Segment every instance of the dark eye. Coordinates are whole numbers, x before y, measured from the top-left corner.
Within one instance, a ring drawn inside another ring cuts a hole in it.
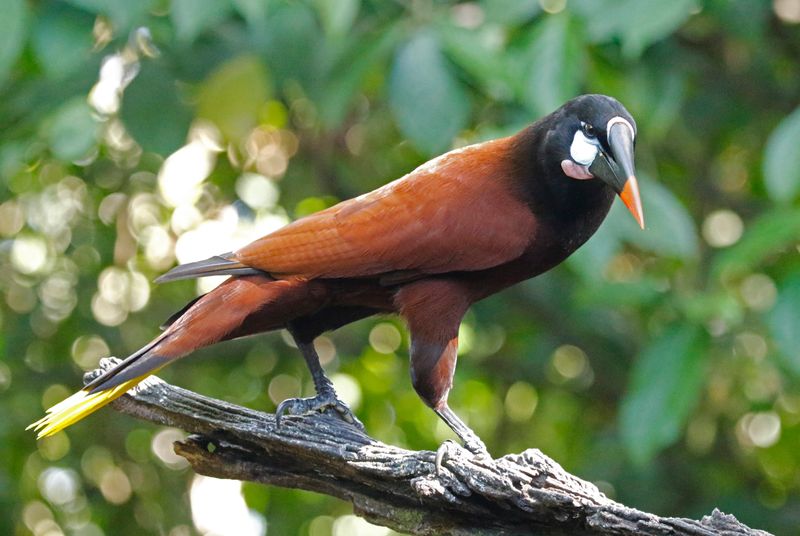
[[[581,122],[581,129],[584,134],[589,138],[595,138],[596,136],[596,131],[594,127],[590,124],[585,122]]]

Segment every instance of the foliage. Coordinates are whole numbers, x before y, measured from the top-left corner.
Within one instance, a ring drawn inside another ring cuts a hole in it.
[[[782,533],[797,528],[800,420],[800,358],[796,325],[800,314],[800,164],[796,148],[800,122],[800,39],[796,2],[733,0],[486,0],[462,3],[427,0],[180,0],[164,1],[82,0],[32,2],[0,0],[0,292],[0,391],[6,411],[0,429],[0,533],[185,534],[204,528],[202,498],[209,482],[193,477],[168,451],[174,430],[158,430],[107,410],[38,445],[24,427],[78,386],[81,373],[109,353],[125,356],[157,334],[157,324],[203,289],[190,281],[154,288],[150,281],[172,265],[232,249],[283,223],[385,183],[447,148],[511,133],[579,92],[611,93],[627,105],[640,125],[637,151],[647,228],[642,233],[618,203],[598,234],[561,268],[477,305],[466,318],[452,403],[498,455],[535,446],[634,507],[693,517],[718,506],[754,526]],[[407,338],[398,320],[384,317],[351,326],[318,341],[328,369],[373,436],[408,448],[433,448],[450,433],[416,397],[406,376]],[[281,399],[311,389],[303,363],[278,334],[221,345],[164,371],[164,376],[188,389],[271,411]],[[367,529],[349,516],[348,505],[310,494],[245,484],[243,497],[273,534],[342,534]],[[235,485],[217,493],[217,502],[240,495]]]

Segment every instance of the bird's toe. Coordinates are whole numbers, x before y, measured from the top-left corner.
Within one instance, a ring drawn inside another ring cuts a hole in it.
[[[332,406],[335,411],[340,418],[346,422],[362,430],[366,429],[363,424],[355,415],[349,407],[343,402],[337,399],[336,398],[336,403]]]
[[[278,405],[275,415],[276,421],[276,425],[280,426],[282,417],[286,415],[293,415],[297,416],[318,413],[324,413],[329,410],[333,410],[335,414],[344,421],[357,427],[363,430],[365,425],[357,418],[346,404],[334,396],[332,397],[323,395],[310,398],[290,398],[285,400]]]
[[[286,415],[302,415],[308,413],[310,410],[308,402],[308,399],[298,398],[290,398],[281,402],[276,409],[275,415],[276,425],[280,428],[282,417]]]
[[[448,439],[444,441],[436,451],[435,464],[436,475],[441,475],[444,462],[448,459],[457,456],[460,449],[465,450],[472,454],[475,460],[485,461],[489,461],[493,460],[484,443],[478,439],[477,441],[465,441],[463,447],[456,442]]]
[[[443,442],[436,451],[435,464],[435,470],[437,475],[441,475],[444,461],[451,456],[453,450],[460,448],[458,444],[449,439]]]

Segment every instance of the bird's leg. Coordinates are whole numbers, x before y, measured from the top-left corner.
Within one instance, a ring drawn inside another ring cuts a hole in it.
[[[347,405],[338,398],[333,385],[322,369],[318,355],[312,342],[301,342],[295,337],[298,346],[305,360],[311,374],[317,395],[313,397],[307,398],[289,398],[280,403],[276,410],[276,425],[280,426],[281,419],[284,414],[301,415],[316,412],[323,412],[331,408],[343,420],[360,428],[364,428],[363,424],[358,420]]]
[[[478,435],[465,424],[449,407],[445,401],[439,408],[434,408],[435,413],[455,432],[462,441],[465,449],[472,453],[477,457],[491,459],[488,449]],[[436,473],[441,475],[443,462],[448,456],[452,448],[456,448],[456,444],[452,440],[447,440],[436,450],[435,463]]]
[[[464,448],[476,455],[488,455],[488,450],[484,443],[477,434],[466,425],[449,407],[445,401],[440,408],[434,409],[435,413],[454,431],[463,442]]]
[[[449,426],[462,441],[466,449],[474,454],[489,457],[485,443],[449,408],[447,401],[452,384],[457,359],[458,331],[461,320],[469,304],[457,282],[444,279],[423,281],[406,286],[398,294],[396,299],[400,305],[401,313],[407,321],[411,332],[410,365],[412,384],[422,400]],[[444,451],[452,442],[441,446],[437,461],[438,468]]]

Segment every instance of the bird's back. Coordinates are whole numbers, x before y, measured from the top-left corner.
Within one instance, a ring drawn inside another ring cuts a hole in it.
[[[299,220],[246,246],[234,253],[233,258],[244,265],[259,269],[280,277],[343,278],[383,276],[397,272],[428,274],[481,270],[509,262],[523,253],[535,232],[536,221],[528,206],[516,196],[509,175],[509,137],[452,151],[422,166],[405,176],[376,190]]]

